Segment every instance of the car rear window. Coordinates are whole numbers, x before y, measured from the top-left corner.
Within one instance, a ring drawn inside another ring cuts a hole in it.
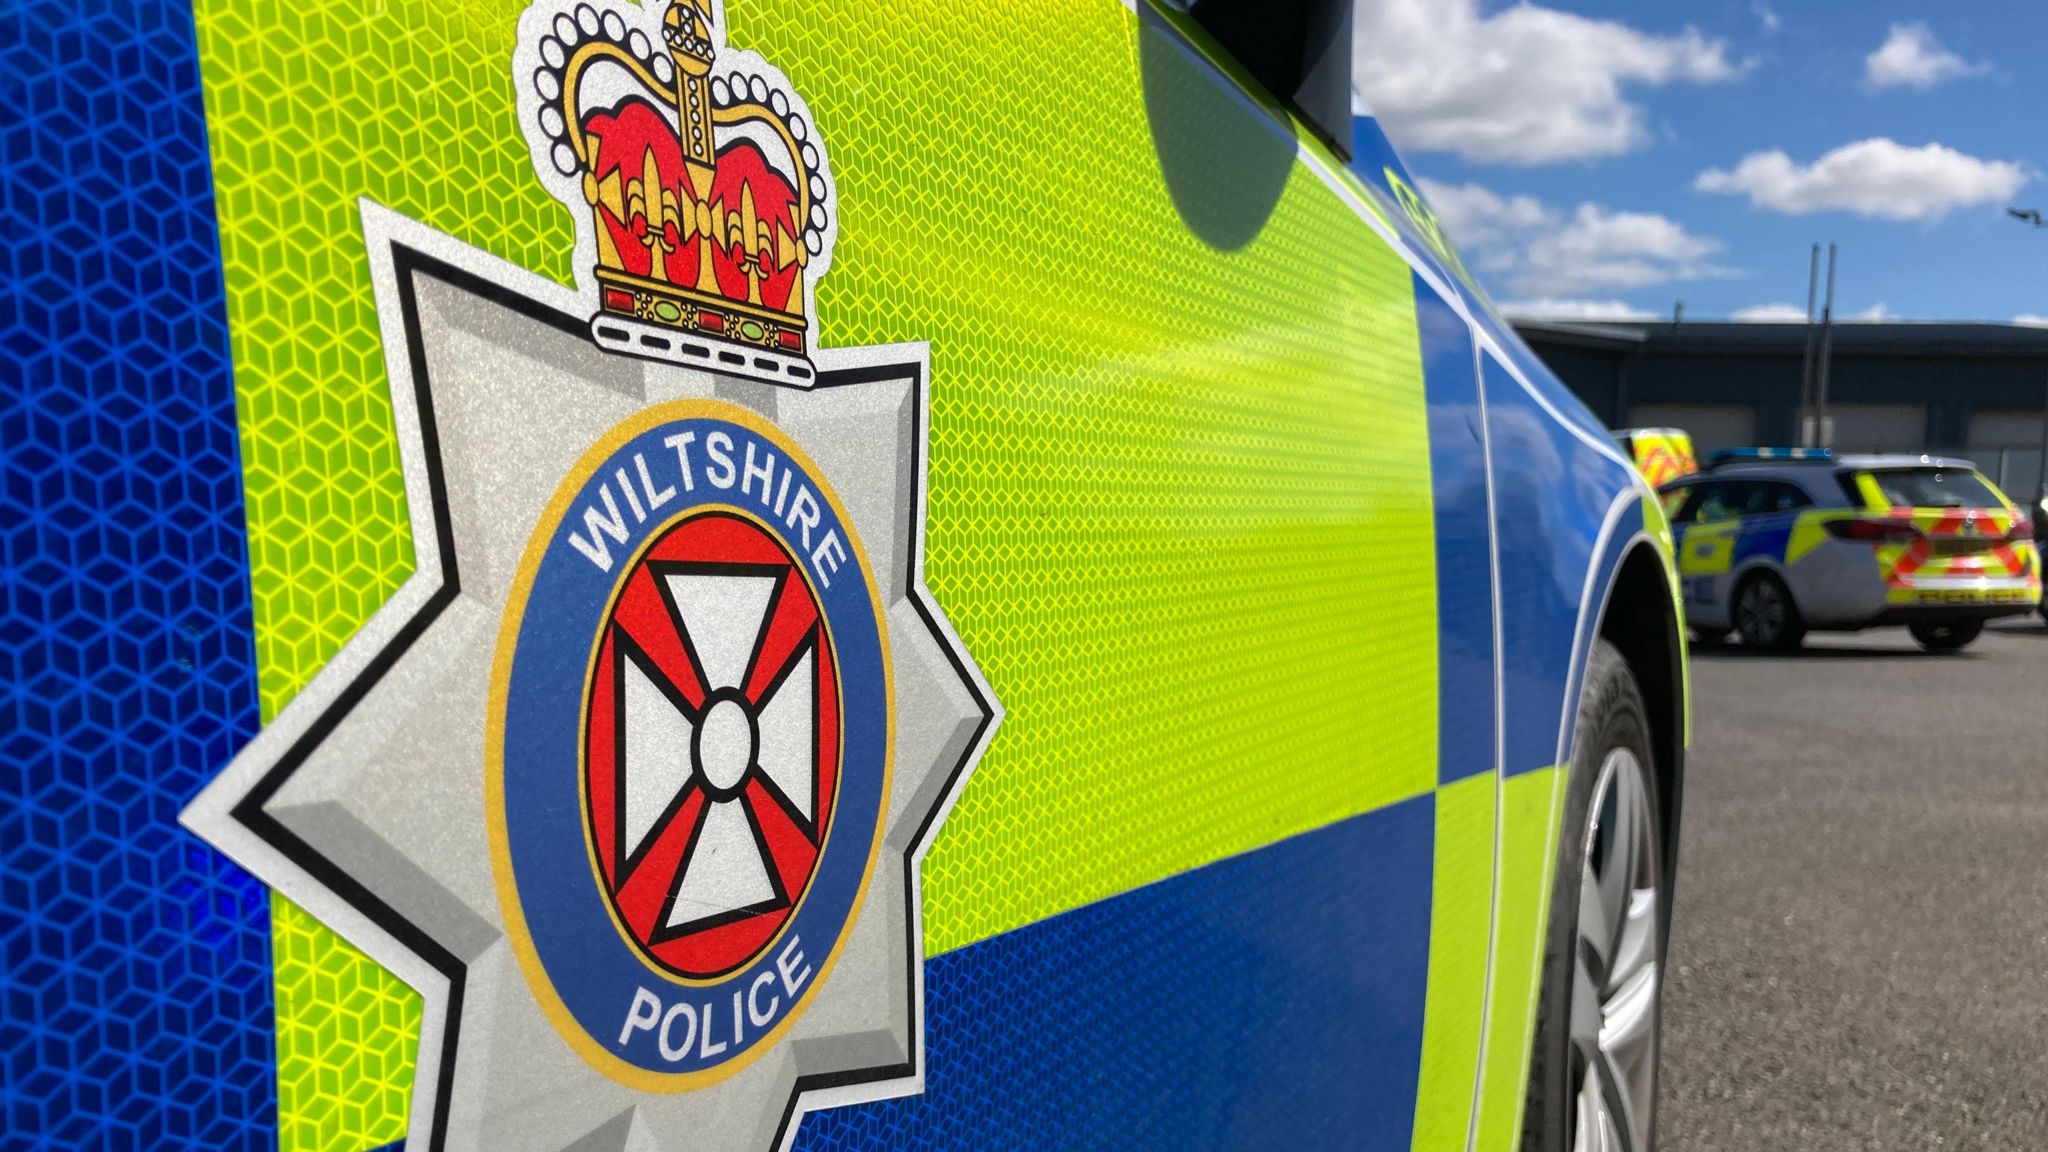
[[[1865,503],[1859,479],[1866,476],[1873,482],[1888,504],[1897,507],[2001,508],[2006,504],[1987,481],[1973,469],[1931,468],[1884,469],[1842,474],[1842,483],[1852,500],[1859,504]]]

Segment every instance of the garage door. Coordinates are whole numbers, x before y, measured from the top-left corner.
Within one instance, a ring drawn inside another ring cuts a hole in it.
[[[1925,405],[1901,404],[1832,404],[1828,410],[1834,424],[1831,446],[1839,452],[1920,452],[1926,444],[1927,410]]]
[[[1969,456],[2010,495],[2021,500],[2031,499],[2041,488],[2043,417],[2039,410],[2021,409],[1979,408],[1971,412],[1968,433]]]
[[[1702,457],[1715,450],[1755,444],[1756,411],[1753,405],[1727,404],[1677,404],[1641,403],[1630,406],[1628,425],[1632,427],[1669,427],[1684,430],[1690,435],[1696,454]]]

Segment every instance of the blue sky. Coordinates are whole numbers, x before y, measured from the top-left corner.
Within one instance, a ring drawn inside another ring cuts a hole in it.
[[[1563,316],[1667,315],[1681,298],[1689,318],[1768,317],[1772,305],[1804,308],[1810,243],[1839,243],[1838,317],[2048,321],[2048,229],[2035,231],[2005,215],[2008,204],[2048,210],[2048,1],[1968,0],[1951,3],[1712,0],[1680,6],[1654,0],[1360,0],[1356,50],[1360,89],[1481,278],[1512,311]]]

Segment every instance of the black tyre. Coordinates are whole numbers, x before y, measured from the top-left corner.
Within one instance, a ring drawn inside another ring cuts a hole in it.
[[[1745,579],[1736,592],[1733,612],[1737,631],[1746,646],[1766,650],[1789,650],[1798,648],[1807,629],[1789,590],[1780,578],[1770,572],[1759,572]]]
[[[1909,624],[1909,632],[1924,649],[1931,652],[1950,652],[1960,650],[1975,641],[1984,628],[1983,621],[1970,620],[1944,623]]]
[[[1552,899],[1521,1147],[1529,1152],[1582,1152],[1591,1148],[1647,1152],[1654,1140],[1661,996],[1670,882],[1665,867],[1656,766],[1647,709],[1634,677],[1620,653],[1603,639],[1593,652],[1578,715]]]

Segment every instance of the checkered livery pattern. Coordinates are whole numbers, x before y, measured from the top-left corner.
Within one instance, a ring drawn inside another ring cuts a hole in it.
[[[1482,421],[1462,315],[1439,302],[1436,338],[1421,326],[1412,269],[1371,224],[1426,222],[1287,134],[1157,11],[1089,0],[852,12],[841,4],[729,0],[725,40],[784,71],[831,148],[839,237],[813,316],[821,347],[930,342],[927,581],[1006,709],[1006,722],[923,863],[928,1028],[923,1096],[815,1114],[798,1135],[803,1147],[1100,1144],[1142,1122],[1162,1143],[1396,1146],[1470,1124],[1488,930],[1503,962],[1479,1095],[1482,1148],[1516,1132],[1529,984],[1552,844],[1551,793],[1583,569],[1601,565],[1580,499],[1626,471],[1565,432],[1589,418],[1545,380],[1521,390],[1489,359]],[[60,1147],[266,1147],[357,1152],[405,1137],[422,1010],[418,993],[176,827],[179,807],[314,676],[413,572],[413,549],[360,222],[364,197],[543,276],[573,283],[574,220],[535,178],[506,71],[523,0],[392,0],[364,7],[200,1],[196,17],[144,0],[128,7],[20,6],[3,17],[27,120],[3,138],[5,583],[0,798],[0,1127]],[[1544,557],[1500,577],[1509,612],[1493,640],[1484,443],[1491,444],[1504,554]],[[1503,765],[1470,713],[1492,714],[1495,662],[1507,669]],[[1426,347],[1465,375],[1424,394]]]
[[[2038,591],[2041,579],[2038,551],[2028,530],[2014,531],[2023,519],[2010,509],[1899,508],[1882,509],[1882,516],[1912,525],[1920,534],[1907,543],[1877,546],[1877,561],[1887,589],[1887,598],[1894,603],[1916,603],[1922,585],[1937,586],[1959,582],[2024,580]]]
[[[1024,9],[945,9],[902,20],[822,5],[734,2],[727,43],[764,53],[806,97],[831,152],[841,205],[839,241],[816,303],[822,346],[929,339],[932,349],[929,581],[1009,711],[1004,729],[924,863],[927,949],[939,952],[1433,788],[1435,781],[1431,541],[1426,432],[1410,271],[1250,108],[1170,34],[1117,6],[1073,1]],[[409,572],[410,548],[356,205],[362,195],[560,282],[571,281],[572,220],[533,176],[505,76],[520,4],[389,3],[367,11],[206,1],[199,12],[247,474],[257,645],[267,715],[292,694]],[[404,1117],[336,1100],[337,1085],[390,1076],[389,1054],[409,1033],[325,1031],[309,1050],[296,1012],[369,1022],[394,1017],[339,1005],[406,993],[371,964],[332,961],[311,938],[280,950],[279,989],[300,987],[300,956],[336,999],[285,997],[280,1056],[286,1147],[359,1148],[401,1134]]]

